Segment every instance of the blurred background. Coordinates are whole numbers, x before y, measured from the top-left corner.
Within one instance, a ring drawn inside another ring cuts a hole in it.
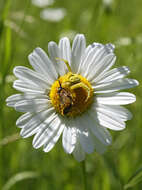
[[[83,178],[81,164],[76,161],[71,155],[67,155],[62,148],[61,141],[57,143],[53,150],[47,154],[40,149],[36,150],[32,147],[32,137],[27,139],[23,139],[18,136],[20,131],[16,126],[16,120],[21,114],[10,108],[5,106],[5,98],[17,92],[12,88],[12,84],[15,79],[12,71],[15,66],[22,65],[29,67],[27,56],[35,48],[39,46],[47,52],[48,44],[49,40],[58,42],[60,37],[67,36],[72,40],[76,33],[84,33],[87,39],[87,44],[95,42],[107,43],[111,43],[115,44],[116,48],[115,52],[117,56],[116,67],[124,65],[129,66],[131,72],[130,77],[135,78],[140,82],[142,79],[142,0],[59,0],[27,0],[23,1],[17,0],[0,0],[0,190],[29,190],[33,189],[38,190],[51,190],[83,190]],[[137,101],[131,105],[127,106],[133,114],[133,119],[127,122],[127,127],[124,131],[116,132],[111,132],[113,139],[112,145],[104,155],[99,155],[97,152],[87,156],[86,163],[88,190],[112,190],[131,189],[138,190],[142,189],[142,129],[142,121],[141,117],[142,113],[142,102],[141,97],[142,93],[142,89],[139,85],[137,88],[129,90],[137,96]]]

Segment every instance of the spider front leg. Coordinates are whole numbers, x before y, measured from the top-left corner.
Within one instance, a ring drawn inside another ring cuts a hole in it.
[[[70,87],[72,91],[73,90],[78,88],[82,88],[87,91],[87,97],[85,101],[86,102],[87,102],[90,96],[90,90],[88,86],[81,82],[76,84],[75,84]]]

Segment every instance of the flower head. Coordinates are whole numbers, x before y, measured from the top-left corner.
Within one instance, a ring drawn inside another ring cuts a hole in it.
[[[29,56],[29,61],[34,70],[21,66],[14,67],[14,74],[19,79],[14,82],[13,87],[23,93],[21,94],[16,94],[7,98],[7,105],[13,107],[19,112],[27,112],[17,120],[17,126],[22,129],[21,132],[21,136],[25,138],[35,135],[33,141],[33,148],[40,148],[42,145],[45,152],[49,152],[54,146],[62,133],[62,141],[63,147],[66,153],[71,154],[79,161],[85,160],[85,153],[91,154],[95,150],[101,153],[105,151],[106,147],[111,144],[111,136],[107,129],[118,130],[123,130],[125,127],[125,121],[131,119],[132,115],[127,109],[121,106],[134,102],[136,99],[133,94],[126,92],[117,92],[120,90],[127,89],[138,85],[137,81],[133,79],[123,78],[131,71],[125,66],[111,69],[115,62],[116,58],[114,52],[114,45],[110,44],[105,45],[98,43],[94,43],[86,47],[86,43],[84,35],[78,34],[73,41],[72,48],[67,37],[61,39],[58,45],[54,42],[50,42],[48,46],[49,57],[41,48],[36,48]]]

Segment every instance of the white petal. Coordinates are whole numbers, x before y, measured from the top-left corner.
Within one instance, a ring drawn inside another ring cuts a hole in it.
[[[47,118],[52,118],[54,114],[52,113],[54,113],[53,108],[50,108],[50,109],[43,111],[39,113],[32,115],[34,116],[25,123],[25,121],[23,126],[22,127],[22,131],[21,129],[20,135],[24,138],[25,138],[29,137],[38,132],[38,131],[42,125],[40,124],[44,124],[45,120],[47,124]],[[22,121],[21,125],[23,123]]]
[[[102,45],[104,44],[93,42],[95,43],[93,43],[90,45],[85,49],[85,53],[90,53],[88,52],[94,49],[95,49],[96,53],[98,49],[100,53],[101,50],[102,52],[104,53],[100,55],[103,56],[110,54],[108,53],[113,53],[113,52],[115,48],[115,46],[114,45],[109,43],[110,44]],[[101,56],[100,58],[102,58]],[[94,53],[95,55],[95,52]]]
[[[44,94],[46,89],[41,88],[41,86],[38,86],[35,84],[30,83],[29,81],[27,82],[19,80],[15,80],[17,81],[14,81],[13,85],[13,89],[14,87],[15,89],[20,91],[23,92],[27,93]],[[50,89],[51,88],[47,88],[48,92]]]
[[[68,62],[70,66],[71,60],[71,51],[69,39],[66,37],[62,38],[61,39],[59,42],[59,51],[60,55],[59,53],[59,58],[69,61]],[[64,69],[67,73],[68,71],[68,69],[64,62],[65,61],[59,60],[57,64],[63,64],[64,65]]]
[[[86,56],[91,50],[92,49],[93,49],[91,45],[88,45],[85,50],[85,53],[84,54],[85,56],[83,56],[85,59]]]
[[[124,66],[123,67],[115,68],[106,72],[103,74],[101,74],[92,81],[92,83],[97,83],[108,82],[120,79],[124,77],[130,73],[130,71],[128,67]]]
[[[47,99],[48,98],[47,95],[37,94],[25,93],[27,94],[15,94],[11,96],[6,99],[7,105],[11,107],[15,107],[15,105],[18,101],[32,99]]]
[[[29,82],[34,85],[37,86],[39,86],[43,88],[49,88],[53,81],[49,81],[47,77],[46,79],[45,76],[41,75],[41,74],[34,71],[25,67],[21,66],[17,66],[16,68],[15,66],[13,73],[14,71],[15,76],[21,80],[26,82],[29,83]]]
[[[100,47],[96,45],[97,46],[93,46],[95,47],[91,49],[90,54],[88,54],[89,59],[85,59],[84,61],[83,68],[85,67],[84,74],[85,77],[89,76],[89,74],[90,72],[98,70],[100,64],[102,60],[110,54],[111,55],[115,55],[111,52],[107,50],[109,49],[105,48],[107,47],[103,45]]]
[[[126,89],[134,87],[138,85],[138,81],[133,79],[123,78],[125,79],[120,79],[115,81],[103,83],[97,84],[93,86],[93,88],[95,91],[95,93],[108,93],[124,89]]]
[[[90,65],[90,61],[92,58],[92,57],[98,49],[97,47],[95,50],[94,50],[90,44],[88,47],[87,45],[87,47],[82,55],[82,59],[81,59],[77,73],[80,74],[84,75],[86,72],[87,67]]]
[[[36,52],[37,52],[37,49],[35,49],[28,57],[30,63],[36,72],[41,74],[42,76],[46,77],[48,81],[53,81],[57,76],[56,72],[57,74],[57,71],[53,71],[56,69],[53,70],[53,68],[51,73],[51,68],[53,63],[49,60],[48,63],[43,61],[40,57]]]
[[[54,42],[52,41],[48,43],[48,49],[49,55],[51,60],[56,63],[58,61],[55,59],[59,57],[59,48],[57,44]]]
[[[94,143],[91,136],[89,131],[83,131],[79,130],[78,132],[80,143],[84,151],[89,154],[93,152],[94,150]]]
[[[86,49],[85,54],[85,56],[84,54],[81,62],[79,66],[78,73],[84,76],[85,77],[86,77],[88,73],[88,69],[93,62],[93,61],[96,56],[96,55],[99,51],[97,47],[95,48],[91,49],[87,51]]]
[[[121,120],[126,121],[131,119],[132,117],[132,116],[131,112],[127,109],[121,106],[115,105],[106,105],[98,104],[94,104],[95,109],[98,110],[102,111],[103,113],[107,113],[116,117],[117,118],[119,118]]]
[[[77,142],[75,148],[73,152],[73,154],[76,160],[79,162],[83,161],[85,158],[85,153],[82,148],[79,142]]]
[[[32,136],[38,132],[41,126],[40,123],[39,123],[35,122],[37,123],[32,123],[32,126],[31,127],[27,129],[23,128],[22,129],[20,133],[20,136],[23,138],[27,138]]]
[[[7,105],[7,106],[12,107],[14,107],[18,100],[19,101],[23,99],[23,95],[21,94],[15,94],[11,96],[6,99]]]
[[[64,125],[62,123],[59,127],[59,128],[56,133],[53,134],[51,138],[50,136],[50,140],[49,138],[48,141],[45,143],[44,148],[44,150],[43,148],[44,152],[49,152],[54,146],[60,137],[60,136],[62,133],[64,129]]]
[[[70,65],[71,59],[71,51],[70,42],[68,38],[66,37],[65,37],[61,39],[59,43],[60,54],[60,58],[67,60]]]
[[[114,52],[115,48],[115,45],[110,43],[109,43],[105,45],[106,47],[107,49],[108,47],[108,51],[113,52]]]
[[[123,130],[125,127],[125,122],[118,118],[114,115],[108,114],[107,112],[103,112],[102,110],[95,108],[94,109],[94,117],[97,122],[101,125],[107,128],[114,130]]]
[[[105,50],[105,55],[109,53],[113,53],[115,48],[115,45],[110,43],[106,44],[105,45],[100,43],[95,42],[90,45],[92,48],[96,48],[97,46],[98,49],[105,48],[106,52]]]
[[[92,71],[94,72],[103,58],[110,54],[113,54],[114,46],[115,45],[109,44],[104,45],[99,43],[98,43],[94,43],[90,45],[86,48],[85,53],[83,57],[82,62],[81,62],[79,70],[81,70],[78,72],[82,74],[86,77],[88,76],[88,72],[89,74],[91,70]]]
[[[72,71],[76,73],[78,71],[79,65],[81,61],[83,54],[84,56],[86,45],[86,41],[84,36],[85,35],[79,34],[75,36],[72,46],[72,66],[71,64]]]
[[[98,120],[95,120],[94,114],[93,112],[95,111],[91,110],[90,110],[88,114],[86,114],[86,120],[88,124],[88,126],[92,132],[96,137],[98,140],[99,138],[99,141],[105,145],[110,145],[112,141],[112,139],[109,133],[105,128],[100,125]]]
[[[88,124],[87,124],[85,119],[86,119],[85,117],[83,118],[84,117],[80,118],[82,117],[76,119],[77,124],[76,122],[76,124],[78,127],[77,132],[80,143],[84,151],[89,154],[93,152],[94,150],[94,144],[92,138],[90,134],[90,132],[88,128]]]
[[[90,67],[86,76],[89,81],[93,81],[94,79],[95,78],[101,74],[101,75],[107,71],[114,65],[116,58],[114,54],[112,53],[109,54],[105,56],[101,59],[96,64],[93,68]]]
[[[49,105],[49,100],[45,99],[30,99],[32,100],[28,99],[30,100],[26,99],[28,100],[23,100],[16,103],[15,105],[15,109],[20,112],[39,112],[45,109],[48,109]]]
[[[31,65],[34,69],[35,71],[41,74],[46,76],[48,79],[48,71],[45,71],[49,68],[47,68],[47,64],[41,60],[41,59],[37,53],[35,52],[37,51],[33,51],[28,57],[29,61]],[[49,75],[49,79],[50,81],[50,77]]]
[[[28,112],[24,114],[17,119],[16,124],[19,128],[21,128],[33,117],[33,113]]]
[[[55,67],[57,71],[60,76],[64,75],[66,70],[65,63],[61,62],[62,61],[57,60],[57,58],[61,58],[60,55],[60,50],[56,43],[52,41],[50,42],[49,42],[48,46],[48,50],[50,57],[50,58],[54,64]]]
[[[100,95],[96,95],[95,98],[96,101],[101,104],[112,105],[124,105],[132,103],[136,101],[136,98],[134,94],[126,92],[116,92],[112,93],[104,94]]]
[[[66,153],[71,154],[73,151],[75,147],[76,141],[76,129],[72,127],[65,127],[63,133],[62,141],[63,147]]]
[[[48,142],[49,144],[50,140],[53,144],[52,140],[56,135],[60,127],[61,122],[60,121],[58,117],[57,117],[50,122],[51,123],[43,124],[42,129],[40,126],[40,129],[36,135],[35,136],[33,140],[33,147],[37,149],[38,148],[47,143]]]
[[[99,139],[94,136],[93,138],[95,146],[95,148],[98,153],[102,154],[106,151],[107,145],[104,145],[101,141],[97,140]]]
[[[46,74],[47,72],[46,77],[50,77],[48,78],[53,81],[57,79],[58,77],[58,75],[54,66],[52,62],[49,58],[47,54],[40,48],[36,48],[35,51],[35,52],[38,56],[41,61],[40,60],[40,64],[42,61],[43,69],[44,67]]]

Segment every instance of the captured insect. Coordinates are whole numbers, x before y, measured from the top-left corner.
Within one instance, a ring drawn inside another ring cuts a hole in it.
[[[63,111],[62,109],[63,115],[64,115],[68,114],[70,111],[73,105],[73,100],[72,95],[70,91],[62,87],[60,81],[59,82],[60,87],[59,87],[57,92],[59,96],[61,105],[59,106],[63,107]]]

